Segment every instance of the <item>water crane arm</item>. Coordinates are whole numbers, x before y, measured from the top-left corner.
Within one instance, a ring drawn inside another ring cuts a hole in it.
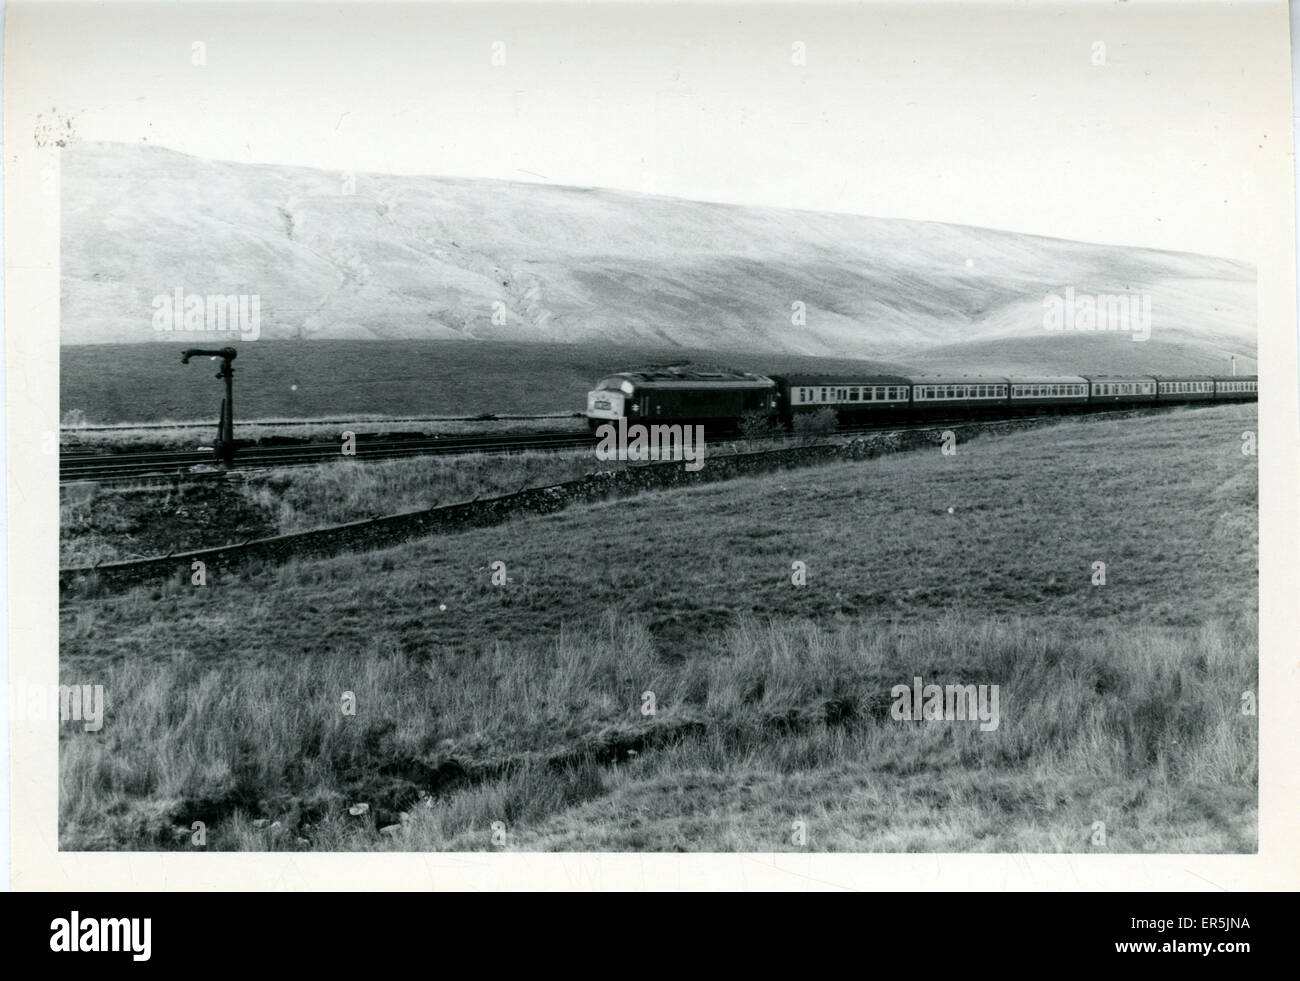
[[[182,364],[188,364],[191,358],[204,356],[215,357],[221,357],[227,364],[237,357],[237,349],[233,347],[226,347],[221,349],[201,349],[195,348],[187,349],[182,352]]]

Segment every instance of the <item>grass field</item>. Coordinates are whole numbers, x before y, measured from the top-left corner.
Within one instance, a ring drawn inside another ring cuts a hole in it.
[[[637,497],[357,555],[267,569],[221,587],[141,589],[116,597],[66,601],[61,612],[61,680],[105,685],[109,715],[98,734],[64,726],[61,745],[61,842],[63,848],[188,847],[190,822],[206,821],[209,849],[493,849],[493,823],[504,825],[506,848],[553,849],[960,851],[1251,851],[1256,847],[1256,719],[1240,713],[1241,692],[1256,689],[1256,459],[1240,454],[1240,432],[1255,427],[1255,406],[1228,406],[1128,421],[1083,420],[960,446],[956,456],[920,452]],[[891,688],[919,676],[938,684],[998,684],[1001,724],[990,732],[968,722],[902,722],[891,717]],[[510,581],[493,586],[490,564],[504,561]],[[806,822],[807,846],[791,843],[792,822]],[[791,584],[794,561],[807,563],[807,585]],[[1094,561],[1107,563],[1107,585],[1091,584]],[[356,715],[340,711],[343,692],[355,693]],[[653,691],[657,712],[644,715],[644,693]]]
[[[60,488],[60,567],[83,566],[220,545],[512,493],[526,487],[540,487],[580,478],[594,470],[609,471],[626,466],[620,461],[597,461],[591,449],[418,457],[372,462],[343,457],[325,464],[251,472],[236,481],[106,488],[89,481],[68,484]],[[717,439],[708,443],[710,457],[755,448],[745,441]],[[790,436],[763,440],[757,447],[766,450],[790,446],[810,437]]]

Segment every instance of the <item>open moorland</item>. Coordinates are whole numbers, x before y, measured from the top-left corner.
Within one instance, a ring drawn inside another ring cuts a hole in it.
[[[142,588],[119,595],[65,600],[61,610],[61,682],[105,685],[107,714],[102,731],[61,728],[61,847],[190,849],[192,822],[205,822],[208,849],[424,850],[431,849],[1243,852],[1256,849],[1257,729],[1241,698],[1256,687],[1257,469],[1240,436],[1257,425],[1255,406],[1223,406],[1122,421],[1087,419],[961,444],[955,456],[921,451],[611,501],[365,553],[259,569],[220,584]],[[895,719],[893,688],[924,684],[999,686],[997,722]]]
[[[617,346],[456,341],[330,341],[263,342],[242,345],[234,366],[237,419],[314,419],[380,421],[396,417],[580,413],[586,408],[586,394],[598,379],[616,370],[648,364],[693,361],[763,372],[893,370],[898,365],[792,355],[740,355],[707,350]],[[61,347],[61,410],[89,423],[184,421],[216,418],[221,392],[205,359],[181,366],[179,344],[104,344]],[[548,421],[532,428],[558,428]]]

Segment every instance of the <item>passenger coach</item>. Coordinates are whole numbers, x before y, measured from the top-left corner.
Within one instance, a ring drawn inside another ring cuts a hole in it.
[[[1079,376],[1045,376],[1018,378],[1010,380],[1010,404],[1015,407],[1087,405],[1089,397],[1089,387],[1087,379]]]
[[[917,411],[943,411],[955,409],[978,410],[1007,406],[1010,380],[1005,377],[951,374],[912,377],[913,405]]]
[[[1150,403],[1156,401],[1156,378],[1149,376],[1107,376],[1098,375],[1089,377],[1091,402],[1098,404]]]
[[[1215,398],[1221,400],[1257,400],[1257,376],[1237,376],[1215,379]]]
[[[791,417],[816,411],[828,407],[834,408],[841,419],[852,421],[904,412],[909,408],[911,382],[904,377],[891,375],[867,375],[847,376],[825,375],[789,375],[775,377],[780,395],[781,415]]]
[[[1190,375],[1188,376],[1154,376],[1157,383],[1157,393],[1156,400],[1160,402],[1185,402],[1213,400],[1215,392],[1215,379],[1210,376]]]

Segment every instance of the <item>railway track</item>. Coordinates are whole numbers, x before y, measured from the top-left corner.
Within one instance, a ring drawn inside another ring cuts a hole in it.
[[[364,433],[357,436],[354,455],[344,456],[340,442],[241,446],[231,467],[219,466],[210,450],[156,451],[137,453],[92,453],[60,455],[60,483],[87,481],[111,484],[180,480],[195,481],[223,479],[233,472],[318,464],[337,459],[382,460],[445,454],[498,453],[579,448],[592,445],[596,437],[585,431],[567,431],[494,435],[447,435],[411,438],[367,438]],[[1026,416],[1008,414],[981,418],[958,417],[846,427],[836,431],[835,435],[850,436],[944,426],[1005,421]],[[1064,415],[1126,415],[1151,413],[1175,406],[1090,407],[1059,414]],[[750,440],[790,439],[790,433],[778,432]],[[714,436],[716,442],[742,442],[742,436]]]
[[[572,448],[590,444],[593,438],[586,432],[568,431],[490,436],[445,436],[393,439],[367,439],[363,433],[356,437],[355,454],[343,455],[341,443],[312,443],[240,447],[230,468],[218,466],[211,450],[154,451],[139,453],[96,453],[60,454],[60,483],[91,480],[101,482],[126,482],[135,479],[210,479],[224,477],[231,471],[263,469],[324,463],[334,459],[381,460],[440,454],[495,453]]]

